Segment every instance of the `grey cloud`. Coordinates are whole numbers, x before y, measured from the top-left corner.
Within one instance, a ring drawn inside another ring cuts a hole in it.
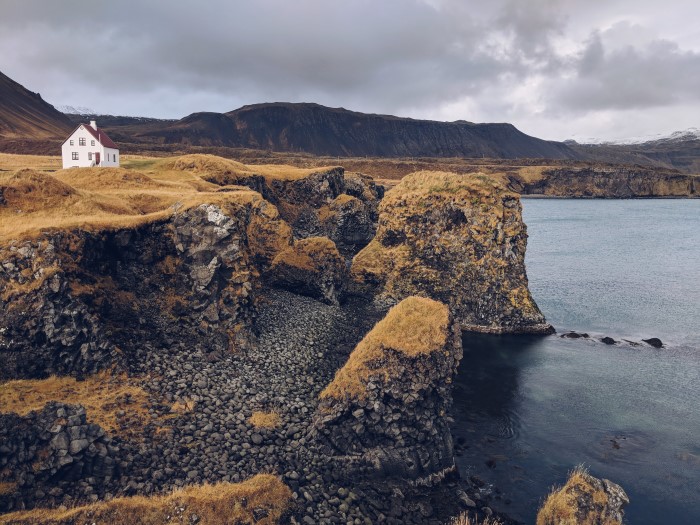
[[[510,118],[547,124],[542,120],[606,109],[698,103],[698,52],[681,48],[668,39],[630,48],[609,46],[604,30],[632,5],[640,14],[663,10],[650,0],[527,0],[497,0],[487,3],[458,0],[359,0],[338,2],[326,0],[212,0],[205,2],[123,0],[117,3],[25,0],[4,3],[0,22],[0,70],[41,94],[52,103],[90,106],[104,112],[178,118],[194,111],[227,111],[247,103],[267,101],[311,101],[363,111],[426,116],[442,114],[445,107],[477,107],[480,119],[502,121]],[[456,112],[450,118],[476,120],[475,115]],[[634,31],[619,32],[618,39],[624,43]],[[559,46],[568,39],[568,51]]]
[[[606,49],[600,33],[594,33],[584,51],[574,63],[576,74],[559,84],[555,97],[556,104],[569,110],[592,110],[645,108],[674,105],[683,102],[700,102],[700,53],[681,50],[678,45],[667,40],[654,40],[641,47],[627,46],[617,49]]]

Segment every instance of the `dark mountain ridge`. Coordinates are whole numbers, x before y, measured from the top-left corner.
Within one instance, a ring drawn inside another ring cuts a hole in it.
[[[289,103],[277,102],[244,106],[228,113],[194,113],[174,123],[152,126],[137,135],[142,139],[159,143],[210,146],[242,147],[287,152],[305,152],[317,155],[395,157],[420,156],[443,157],[496,157],[500,158],[541,157],[556,159],[568,159],[580,157],[563,143],[542,140],[526,135],[508,123],[476,124],[464,121],[444,122],[411,119],[387,115],[367,114],[310,103]]]
[[[73,125],[65,115],[43,100],[39,94],[31,92],[21,85],[0,72],[0,138],[44,139],[63,138],[69,133]]]

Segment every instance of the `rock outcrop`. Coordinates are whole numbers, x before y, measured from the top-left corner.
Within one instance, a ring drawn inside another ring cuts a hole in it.
[[[341,167],[322,167],[311,169],[304,169],[287,166],[267,166],[245,165],[237,162],[208,155],[185,155],[167,163],[171,169],[196,173],[206,181],[222,186],[238,185],[247,187],[259,193],[268,201],[276,206],[282,219],[292,226],[295,238],[300,239],[315,236],[325,236],[334,241],[342,253],[350,257],[371,241],[375,234],[379,202],[384,194],[384,188],[373,181],[371,177],[357,173],[348,173]]]
[[[527,236],[518,196],[506,190],[500,183],[484,175],[462,175],[434,172],[421,172],[408,176],[388,193],[380,205],[377,235],[353,260],[351,271],[355,292],[375,297],[376,301],[393,304],[411,295],[420,295],[442,301],[450,306],[457,322],[466,330],[489,333],[550,333],[554,330],[545,320],[529,292],[524,260]]]
[[[105,231],[61,231],[34,239],[11,242],[1,250],[0,282],[0,355],[3,362],[0,378],[41,377],[51,374],[87,375],[114,363],[125,364],[131,351],[146,351],[149,345],[167,346],[177,340],[218,354],[246,345],[250,339],[259,271],[281,250],[291,243],[291,230],[278,216],[272,205],[259,198],[238,203],[233,200],[226,205],[205,204],[176,213],[171,218],[136,227]]]
[[[556,197],[601,198],[700,197],[700,180],[695,176],[664,168],[651,168],[636,166],[589,165],[581,167],[555,167],[542,170],[541,176],[529,180],[512,175],[509,180],[509,188],[523,195],[538,195]]]
[[[398,480],[413,485],[433,485],[455,469],[448,413],[451,405],[451,384],[462,355],[460,334],[447,306],[427,298],[409,297],[390,310],[384,319],[375,326],[358,345],[333,380],[320,395],[320,403],[314,420],[314,433],[339,476]]]
[[[579,468],[573,472],[563,487],[554,491],[550,494],[538,513],[537,520],[537,525],[621,525],[623,520],[623,508],[631,502],[622,487],[606,479],[601,480],[590,475],[584,470]]]
[[[57,486],[91,480],[83,485],[83,497],[102,494],[104,485],[120,472],[120,449],[98,424],[87,423],[85,410],[81,406],[50,402],[42,410],[33,412],[23,417],[13,414],[0,414],[0,482],[11,482],[32,501],[40,500],[46,503],[63,493]],[[17,504],[16,498],[0,498],[0,510],[7,511]],[[53,503],[62,502],[58,497]]]
[[[273,261],[268,274],[270,283],[274,286],[321,300],[329,304],[338,304],[343,287],[347,277],[346,263],[331,240],[325,237],[311,237],[294,242],[293,246],[279,253]]]

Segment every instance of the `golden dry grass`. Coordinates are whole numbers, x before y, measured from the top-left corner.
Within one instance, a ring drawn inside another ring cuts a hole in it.
[[[608,497],[606,493],[593,487],[587,480],[587,471],[582,467],[577,467],[570,474],[566,484],[562,487],[553,489],[539,510],[537,517],[537,525],[622,525],[619,521],[607,518],[602,518],[597,512],[588,512],[585,516],[578,512],[577,495],[585,494],[589,496],[593,504],[601,508],[608,504]]]
[[[417,194],[430,194],[437,193],[456,194],[467,193],[471,195],[491,195],[495,190],[499,192],[504,191],[501,181],[493,176],[482,173],[458,174],[449,172],[433,171],[421,171],[410,174],[403,178],[399,184],[387,192],[387,197],[396,198],[401,198]]]
[[[16,491],[17,487],[17,483],[13,482],[0,482],[0,496],[8,495],[13,493]]]
[[[34,410],[40,410],[50,401],[57,401],[69,404],[80,404],[85,408],[88,421],[99,425],[108,432],[114,434],[121,433],[117,411],[122,410],[129,411],[131,417],[128,422],[135,428],[129,428],[129,432],[138,433],[139,428],[152,421],[148,411],[149,403],[148,394],[132,380],[123,375],[114,376],[107,372],[101,372],[81,381],[68,377],[58,377],[54,376],[40,380],[15,380],[0,384],[0,414],[13,412],[23,416]],[[124,404],[128,398],[130,403]]]
[[[449,310],[447,306],[439,302],[423,297],[412,296],[405,299],[391,309],[387,314],[364,338],[352,352],[347,362],[336,374],[334,379],[320,394],[320,398],[329,398],[342,399],[347,396],[361,400],[365,394],[365,384],[370,375],[380,370],[389,375],[389,370],[382,370],[382,364],[385,359],[385,350],[390,349],[412,357],[431,353],[445,347],[449,333]]]
[[[19,169],[28,168],[47,171],[50,170],[57,170],[62,168],[62,159],[60,155],[55,156],[41,155],[24,155],[4,153],[0,153],[0,170],[5,171],[14,171]]]
[[[134,157],[125,162],[123,168],[74,168],[47,173],[37,170],[48,161],[54,162],[60,158],[16,155],[0,155],[0,166],[18,166],[24,168],[11,172],[0,172],[0,242],[35,237],[45,231],[75,229],[96,231],[123,228],[135,228],[147,223],[166,219],[175,212],[207,203],[223,206],[230,204],[242,204],[261,199],[260,195],[246,187],[229,184],[241,175],[259,174],[268,179],[296,180],[327,168],[301,168],[277,165],[258,165],[253,167],[211,155],[191,155],[169,158]]]
[[[333,167],[320,166],[316,168],[303,168],[289,165],[267,164],[246,165],[236,161],[212,155],[198,154],[192,154],[170,159],[164,160],[159,163],[161,169],[188,172],[198,174],[205,180],[219,184],[235,184],[237,179],[252,175],[260,175],[269,180],[283,180],[287,181],[301,179],[320,171],[324,171]]]
[[[471,518],[468,513],[464,513],[451,520],[450,525],[499,525],[502,523],[495,519],[487,518],[482,521],[478,521]]]
[[[234,523],[257,523],[261,525],[276,525],[291,504],[291,491],[278,477],[261,473],[241,483],[222,483],[188,487],[163,496],[144,497],[140,496],[117,498],[108,502],[101,502],[65,510],[55,509],[37,509],[12,513],[0,516],[0,525],[50,525],[88,523],[97,523],[113,525],[163,525],[169,523],[191,523],[190,517],[195,514],[200,517],[199,525],[226,525]],[[265,509],[268,514],[259,520],[254,520],[253,511],[259,508]]]
[[[292,246],[279,253],[274,259],[272,265],[274,267],[282,264],[311,271],[315,270],[319,268],[319,262],[331,259],[343,260],[334,242],[326,237],[310,237],[298,241]]]
[[[249,417],[249,423],[256,428],[261,428],[272,429],[277,428],[281,424],[281,420],[280,415],[276,412],[272,412],[256,411]]]

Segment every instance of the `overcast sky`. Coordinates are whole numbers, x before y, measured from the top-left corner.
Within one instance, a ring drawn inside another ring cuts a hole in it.
[[[700,4],[699,0],[342,0],[158,1],[0,0],[0,70],[53,104],[88,107],[100,113],[175,118],[199,111],[229,111],[245,104],[269,101],[313,102],[360,111],[442,120],[467,120],[477,122],[511,122],[526,133],[549,139],[586,138],[617,139],[700,127]]]

